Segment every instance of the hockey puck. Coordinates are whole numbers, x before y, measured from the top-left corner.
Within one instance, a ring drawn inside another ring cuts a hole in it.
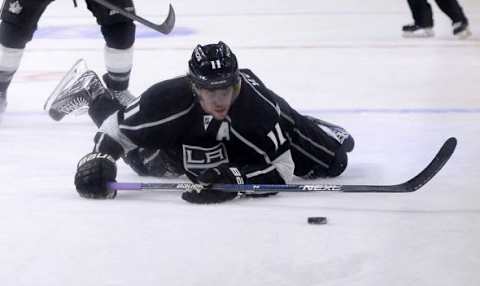
[[[310,224],[326,224],[327,222],[327,218],[325,217],[308,217],[307,223],[308,222]]]

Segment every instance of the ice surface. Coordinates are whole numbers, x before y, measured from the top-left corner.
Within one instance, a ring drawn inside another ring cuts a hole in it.
[[[400,182],[414,175],[429,162],[445,139],[455,135],[459,141],[456,153],[442,171],[420,191],[410,194],[355,194],[339,193],[285,194],[263,199],[240,200],[212,206],[189,205],[181,200],[178,193],[121,192],[115,200],[99,201],[81,199],[73,188],[73,176],[78,159],[90,150],[95,129],[88,117],[72,117],[55,123],[42,112],[43,103],[66,70],[80,57],[85,58],[93,69],[103,73],[103,43],[94,20],[81,0],[79,9],[72,9],[70,1],[53,1],[41,22],[38,35],[28,46],[20,69],[9,90],[9,105],[0,127],[0,285],[129,285],[390,285],[480,285],[480,247],[479,143],[480,137],[480,2],[473,0],[460,1],[470,20],[473,36],[465,41],[453,40],[449,20],[435,6],[436,38],[419,40],[400,38],[400,27],[412,20],[405,0],[285,1],[205,1],[172,1],[177,13],[177,28],[172,36],[157,36],[138,24],[142,37],[137,40],[131,90],[138,94],[153,83],[185,72],[187,59],[196,44],[224,40],[238,55],[241,67],[250,67],[271,87],[301,111],[344,126],[355,136],[357,145],[350,157],[348,169],[341,177],[325,181],[349,184],[387,184]],[[153,21],[160,22],[167,12],[168,2],[136,1],[138,13]],[[119,181],[151,180],[137,177],[124,163],[119,163]],[[328,225],[308,225],[308,216],[327,216]]]

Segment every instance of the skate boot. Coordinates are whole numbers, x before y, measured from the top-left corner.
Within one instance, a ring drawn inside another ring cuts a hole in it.
[[[123,73],[119,73],[107,72],[102,77],[109,91],[112,95],[121,105],[125,107],[134,101],[135,101],[136,97],[131,94],[128,89],[128,85],[130,72]]]
[[[422,26],[414,24],[410,24],[402,27],[403,34],[402,36],[406,38],[424,38],[433,37],[434,35],[433,26]]]
[[[457,22],[453,23],[452,28],[453,26],[453,32],[454,36],[458,39],[464,39],[468,38],[472,34],[470,30],[469,29],[468,22],[466,21],[459,21],[461,22]]]
[[[118,91],[110,89],[109,90],[109,91],[112,95],[122,106],[126,107],[132,103],[134,100],[135,102],[136,97],[131,94],[129,90]]]
[[[88,69],[84,60],[80,58],[74,65],[65,75],[45,103],[44,108],[52,119],[59,121],[65,116],[73,112],[77,114],[81,114],[88,110],[88,105],[101,94],[108,93],[108,90],[103,85],[96,73]]]
[[[352,136],[343,128],[334,124],[327,122],[311,116],[306,115],[305,117],[320,127],[324,131],[339,142],[342,146],[343,150],[346,152],[351,152],[354,148],[355,142]]]

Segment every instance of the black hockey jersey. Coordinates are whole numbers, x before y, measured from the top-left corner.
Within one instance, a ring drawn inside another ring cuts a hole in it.
[[[290,128],[288,122],[281,118],[281,111],[274,94],[261,82],[253,72],[247,69],[240,69],[241,88],[225,119],[220,121],[203,111],[186,76],[176,78],[155,84],[124,110],[116,112],[103,123],[96,137],[96,151],[108,153],[117,157],[138,147],[173,150],[177,160],[182,163],[187,175],[194,180],[200,172],[223,163],[227,163],[238,168],[248,183],[288,183],[293,175],[294,165],[285,128]],[[289,109],[285,114],[296,113]]]

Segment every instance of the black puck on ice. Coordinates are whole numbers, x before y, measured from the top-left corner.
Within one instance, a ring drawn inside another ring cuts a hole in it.
[[[327,222],[327,218],[325,217],[308,217],[307,223],[308,222],[310,224],[326,224]]]

